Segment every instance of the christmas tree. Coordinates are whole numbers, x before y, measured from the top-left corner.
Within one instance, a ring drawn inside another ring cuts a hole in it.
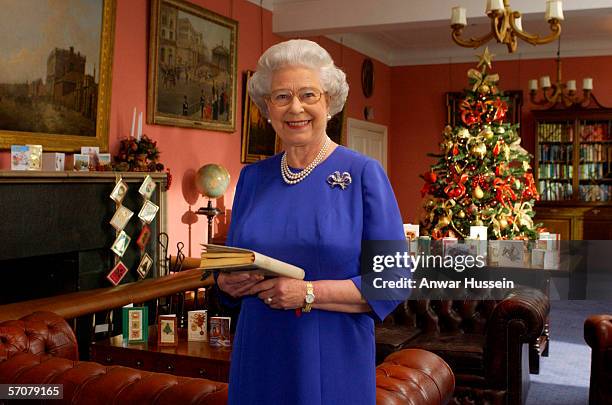
[[[506,123],[507,102],[496,86],[499,76],[486,71],[491,68],[491,55],[487,48],[481,56],[476,69],[470,69],[467,74],[470,86],[464,93],[459,105],[461,122],[454,127],[446,126],[443,132],[443,140],[440,144],[440,153],[430,155],[439,159],[422,178],[426,181],[421,191],[424,209],[421,225],[422,233],[436,239],[447,237],[467,238],[470,234],[470,226],[487,226],[489,239],[537,239],[536,227],[533,221],[535,201],[539,199],[529,162],[532,156],[520,146],[521,139],[517,131],[518,126]]]

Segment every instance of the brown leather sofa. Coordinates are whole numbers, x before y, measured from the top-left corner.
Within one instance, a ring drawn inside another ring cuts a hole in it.
[[[0,384],[63,384],[63,400],[53,400],[58,404],[149,404],[225,404],[227,400],[227,384],[203,379],[180,377],[173,375],[149,372],[118,366],[107,367],[97,363],[77,361],[78,351],[75,336],[64,319],[50,312],[38,312],[18,320],[0,323]],[[451,399],[454,386],[454,377],[450,368],[440,357],[422,350],[404,350],[393,354],[376,369],[377,385],[377,403],[388,405],[408,404],[412,405],[445,404]]]
[[[542,292],[531,288],[523,287],[512,291],[506,291],[504,300],[408,300],[398,307],[376,330],[377,361],[381,361],[391,353],[408,348],[418,348],[436,353],[450,365],[456,377],[456,387],[453,401],[457,404],[524,404],[529,384],[529,344],[541,335],[549,310],[549,300]]]
[[[612,315],[592,315],[585,321],[584,328],[584,336],[585,340],[592,350],[590,387],[589,392],[589,405],[612,405]]]

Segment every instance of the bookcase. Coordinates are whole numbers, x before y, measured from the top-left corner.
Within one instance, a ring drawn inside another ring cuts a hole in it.
[[[591,108],[573,107],[565,109],[533,110],[535,121],[535,161],[534,176],[542,199],[536,206],[537,219],[544,223],[546,227],[561,233],[563,239],[587,239],[595,236],[600,239],[607,234],[599,226],[612,226],[612,108]],[[585,233],[585,219],[594,228]]]

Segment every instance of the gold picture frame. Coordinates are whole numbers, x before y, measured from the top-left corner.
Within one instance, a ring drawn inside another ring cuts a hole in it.
[[[40,120],[33,121],[31,125],[21,125],[19,129],[9,122],[3,122],[0,104],[0,149],[8,149],[15,144],[38,144],[43,146],[44,151],[56,151],[71,152],[80,151],[81,146],[98,146],[101,151],[108,151],[111,87],[111,79],[115,22],[116,0],[99,0],[101,18],[99,44],[99,64],[91,74],[86,69],[87,54],[80,55],[79,45],[64,49],[60,44],[53,45],[47,60],[45,81],[41,78],[21,84],[22,91],[18,91],[19,84],[12,85],[0,82],[0,100],[11,103],[13,111],[28,113],[19,104],[25,105],[33,116],[35,112],[44,118],[44,111],[51,109],[60,108],[61,113],[54,113],[54,117],[65,116],[64,120],[59,121],[55,118],[51,130],[42,131]],[[49,32],[45,35],[38,31],[49,24],[29,23],[27,18],[35,18],[30,15],[13,15],[6,10],[2,10],[5,17],[22,19],[19,26],[28,31],[30,40],[37,35],[41,37],[49,37]],[[58,67],[71,57],[78,61],[76,69],[57,79]],[[74,31],[91,28],[94,24],[77,24],[86,20],[87,15],[80,15],[79,18],[72,18],[66,25],[74,24]],[[3,41],[0,47],[20,46],[14,42]],[[89,125],[80,126],[73,122],[81,119]],[[14,51],[27,50],[27,45],[22,48],[9,49]],[[58,36],[64,35],[59,31],[67,27],[57,27]],[[56,66],[56,72],[49,71],[49,66]],[[94,128],[96,134],[86,134]],[[47,82],[53,79],[53,85]],[[16,33],[16,39],[21,37]],[[20,67],[14,66],[14,70]]]
[[[183,0],[151,0],[147,102],[147,123],[219,131],[234,132],[236,124],[236,91],[238,22]]]
[[[251,163],[268,158],[274,155],[276,151],[278,141],[274,130],[272,126],[260,112],[258,108],[251,98],[248,92],[248,82],[254,71],[248,70],[243,73],[243,121],[241,151],[241,163]]]

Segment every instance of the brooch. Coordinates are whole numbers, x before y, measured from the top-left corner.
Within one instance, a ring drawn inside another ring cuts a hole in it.
[[[347,188],[351,184],[352,180],[351,175],[347,172],[343,172],[342,174],[338,171],[337,171],[327,177],[327,183],[333,188],[338,185],[343,190]]]

